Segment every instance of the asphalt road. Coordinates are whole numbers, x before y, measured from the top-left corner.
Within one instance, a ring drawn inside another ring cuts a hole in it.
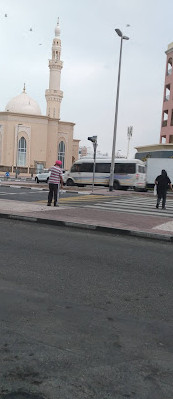
[[[45,189],[43,190],[36,189],[32,189],[25,187],[20,188],[7,186],[0,186],[0,199],[4,199],[11,200],[26,202],[31,202],[43,204],[47,203],[48,193],[48,186],[49,185],[45,184]],[[95,203],[98,202],[98,198],[100,201],[103,200],[112,201],[112,196],[106,195],[86,195],[85,192],[81,192],[80,194],[72,192],[66,192],[65,189],[60,194],[60,204],[63,204],[63,206],[76,206],[86,204],[89,202]],[[87,193],[87,187],[86,190]]]
[[[173,274],[173,249],[172,244],[132,238],[116,237],[96,234],[22,222],[0,220],[1,235],[0,240],[0,363],[0,399],[8,399],[91,399],[168,399],[173,397],[173,342],[172,338],[173,320],[173,292],[172,288]]]
[[[4,199],[30,202],[47,201],[48,193],[49,192],[48,185],[45,184],[45,189],[43,190],[35,189],[31,189],[27,187],[23,187],[21,188],[6,186],[5,188],[4,186],[0,187],[0,199]],[[76,194],[72,193],[65,193],[65,192],[61,195],[63,198],[76,196]]]

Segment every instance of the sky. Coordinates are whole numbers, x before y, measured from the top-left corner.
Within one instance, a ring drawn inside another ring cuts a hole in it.
[[[93,145],[87,140],[87,136],[98,135],[98,150],[111,155],[112,147],[116,99],[120,43],[120,39],[114,28],[118,28],[130,39],[123,41],[118,117],[116,141],[116,153],[126,156],[128,143],[127,136],[128,126],[133,126],[133,134],[130,143],[130,157],[134,156],[136,146],[146,145],[159,143],[166,58],[165,52],[169,43],[173,42],[173,30],[172,26],[173,0],[98,0],[0,0],[0,111],[4,111],[7,104],[11,99],[21,93],[25,82],[27,94],[37,101],[44,116],[46,112],[45,90],[49,87],[49,74],[48,61],[51,57],[51,50],[54,32],[58,17],[60,22],[63,66],[61,73],[61,89],[64,95],[61,105],[61,120],[75,123],[74,138],[81,140],[79,145],[91,147]]]

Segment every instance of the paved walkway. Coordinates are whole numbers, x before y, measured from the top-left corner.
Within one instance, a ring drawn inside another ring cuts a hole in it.
[[[139,236],[164,240],[173,241],[173,220],[171,217],[165,218],[155,215],[154,216],[129,213],[125,213],[114,210],[114,212],[106,210],[79,207],[61,206],[56,208],[34,203],[0,199],[0,217],[23,220],[27,221],[50,224],[87,229],[98,231],[102,231],[113,234],[122,234]],[[104,195],[110,195],[114,197],[118,195],[129,195],[129,192],[117,191],[109,192],[107,188],[97,189],[96,188],[93,193]],[[85,193],[91,194],[91,190],[87,191],[85,187]],[[140,195],[146,195],[146,193],[140,193]],[[38,189],[41,189],[40,184]],[[43,189],[46,187],[43,184]],[[148,195],[153,195],[149,193]]]

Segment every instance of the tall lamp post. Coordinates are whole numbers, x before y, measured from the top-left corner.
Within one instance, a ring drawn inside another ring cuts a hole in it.
[[[116,134],[117,128],[118,113],[119,95],[120,81],[121,67],[122,49],[123,40],[129,40],[129,37],[123,35],[123,34],[120,29],[115,29],[116,32],[121,39],[120,44],[119,66],[118,73],[117,92],[116,99],[115,115],[114,126],[113,138],[112,151],[112,156],[110,172],[109,189],[109,191],[113,191],[114,176],[114,172],[115,154]]]
[[[89,136],[91,137],[87,137],[89,138],[87,139],[93,143],[94,154],[93,159],[94,159],[93,166],[93,175],[92,190],[93,193],[94,189],[94,184],[95,174],[96,158],[97,141],[97,136]]]

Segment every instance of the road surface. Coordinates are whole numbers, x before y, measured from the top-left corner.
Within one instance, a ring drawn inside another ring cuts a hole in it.
[[[4,220],[0,220],[1,235],[0,240],[0,322],[1,330],[0,337],[1,365],[0,388],[0,398],[7,399],[19,398],[78,399],[173,399],[173,342],[172,338],[173,320],[173,292],[172,288],[173,274],[173,249],[172,244],[132,238],[116,237],[47,226]]]

